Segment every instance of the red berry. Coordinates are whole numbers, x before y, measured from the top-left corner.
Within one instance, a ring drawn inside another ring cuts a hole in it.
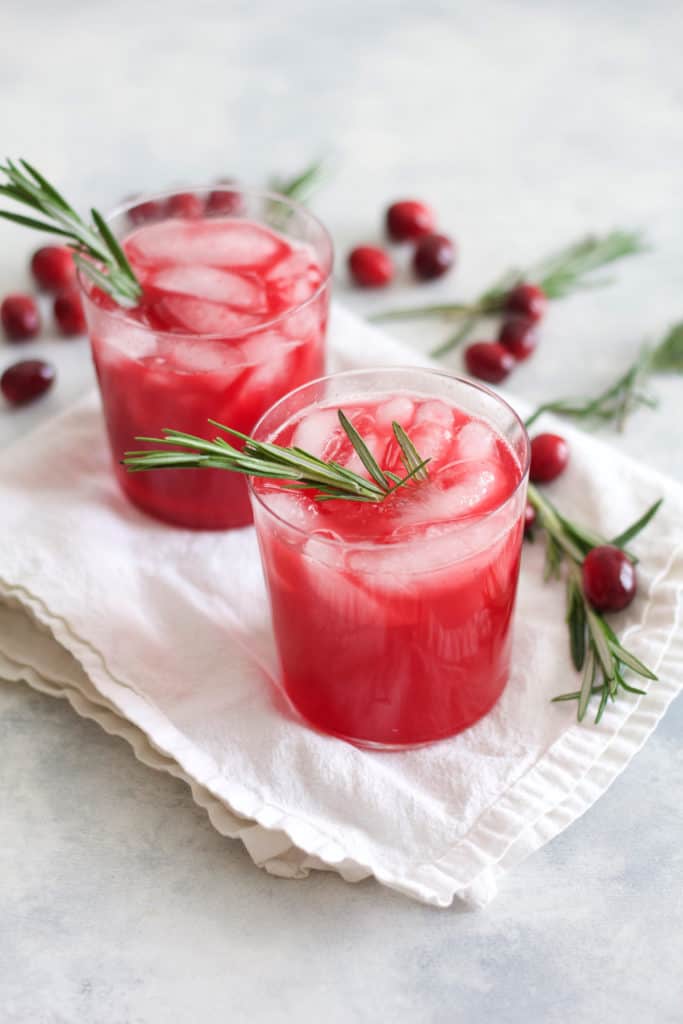
[[[420,201],[410,200],[396,202],[389,206],[386,213],[386,227],[389,237],[396,242],[414,240],[435,231],[436,223],[434,214],[430,207]]]
[[[138,225],[155,220],[160,219],[163,214],[163,206],[161,202],[156,200],[146,200],[130,208],[128,212],[128,216],[130,220],[134,225]]]
[[[518,362],[526,360],[534,351],[538,343],[538,331],[534,321],[526,317],[518,316],[512,316],[504,319],[499,332],[499,342],[507,348]]]
[[[499,383],[507,377],[514,367],[515,361],[508,349],[496,342],[476,342],[466,348],[464,354],[465,364],[469,373],[476,377],[492,383]]]
[[[80,296],[76,287],[64,291],[57,296],[54,301],[54,315],[61,333],[66,336],[78,335],[84,333],[86,329],[86,323]]]
[[[348,259],[349,270],[356,283],[364,287],[384,287],[392,280],[394,270],[392,261],[388,253],[379,247],[366,245],[354,248],[350,253]]]
[[[527,501],[524,514],[524,530],[528,535],[532,530],[535,525],[537,517],[536,511],[533,505]]]
[[[239,215],[243,210],[243,198],[240,192],[226,187],[213,190],[208,197],[206,207],[206,213],[213,215]]]
[[[440,277],[448,271],[454,262],[455,250],[453,243],[447,236],[439,234],[428,234],[421,237],[417,242],[413,257],[413,268],[417,277],[423,280],[430,280]]]
[[[75,280],[76,269],[71,250],[65,246],[46,246],[37,250],[34,254],[31,261],[31,270],[38,286],[49,291],[57,291],[72,284]]]
[[[13,294],[6,297],[0,307],[0,317],[7,339],[13,341],[23,341],[34,337],[39,331],[41,324],[39,311],[33,298],[23,294]]]
[[[9,404],[18,405],[27,403],[38,397],[51,387],[56,375],[54,366],[41,360],[24,360],[13,364],[5,370],[0,378],[0,390]]]
[[[534,483],[547,483],[558,477],[566,468],[569,458],[569,447],[564,438],[559,435],[548,433],[544,433],[536,436],[531,442],[531,455],[530,478]]]
[[[509,314],[523,316],[535,322],[541,319],[544,315],[547,303],[547,297],[541,288],[535,285],[522,282],[513,288],[508,294],[505,300],[505,312]]]
[[[582,576],[584,592],[590,603],[599,611],[620,611],[632,601],[637,588],[635,567],[622,550],[614,546],[605,545],[593,548],[586,556],[583,563]]]
[[[189,219],[197,219],[204,213],[204,205],[200,197],[194,193],[187,192],[185,193],[178,193],[169,197],[166,203],[164,213],[170,217],[177,217]]]

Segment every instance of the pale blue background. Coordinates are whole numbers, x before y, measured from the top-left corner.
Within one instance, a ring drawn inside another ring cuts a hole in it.
[[[641,341],[683,314],[683,239],[679,182],[683,159],[683,10],[678,3],[482,3],[312,2],[179,3],[3,2],[0,41],[0,136],[4,153],[31,157],[82,202],[107,207],[129,192],[231,173],[260,182],[269,171],[291,172],[322,151],[338,154],[338,176],[314,204],[344,251],[349,243],[377,237],[380,211],[388,198],[413,193],[430,199],[463,248],[458,277],[427,290],[395,291],[398,300],[474,292],[512,261],[530,259],[586,230],[635,225],[647,227],[657,250],[619,272],[619,286],[555,306],[537,357],[514,376],[512,390],[531,399],[603,386],[632,357]],[[127,748],[54,701],[10,684],[0,688],[0,1021],[123,1024],[305,1021],[536,1024],[674,1023],[683,1020],[681,894],[682,881],[683,705],[677,703],[636,761],[582,820],[509,876],[497,901],[483,912],[429,910],[367,882],[353,888],[326,874],[301,883],[278,881],[255,869],[240,845],[218,837],[183,785],[139,766]],[[660,413],[639,415],[616,445],[683,479],[679,380],[659,384]],[[85,343],[44,339],[34,347],[60,364],[59,387],[42,403],[21,413],[0,410],[0,438],[8,441],[72,400],[92,380]],[[35,242],[18,229],[0,225],[0,293],[25,285],[25,257]],[[336,293],[362,312],[386,300],[347,293],[342,271]],[[425,348],[436,334],[420,327],[402,335]],[[0,343],[0,370],[17,352]]]

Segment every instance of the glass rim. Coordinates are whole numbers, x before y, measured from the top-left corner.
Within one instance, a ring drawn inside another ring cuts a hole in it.
[[[413,366],[391,364],[346,370],[324,375],[297,387],[280,398],[263,413],[252,430],[251,436],[258,440],[258,433],[264,421],[282,405],[300,392],[329,381],[388,372],[404,373],[414,379],[416,375],[443,378],[486,395],[512,414],[513,421],[519,426],[524,443],[524,459],[520,466],[520,477],[510,492],[493,508],[482,514],[463,517],[450,525],[454,533],[459,526],[466,527],[477,525],[490,519],[515,500],[520,491],[527,484],[531,458],[530,438],[524,422],[519,414],[509,402],[487,386],[438,368],[417,365]],[[375,550],[379,547],[387,547],[395,550],[416,545],[429,538],[413,538],[390,544],[379,545],[375,540],[350,541],[343,538],[335,538],[316,535],[316,541],[336,547],[340,546],[361,550]],[[313,532],[293,524],[273,510],[261,496],[254,485],[255,477],[247,476],[249,493],[269,515],[295,533],[307,538],[313,536]],[[445,537],[451,531],[445,531]]]
[[[247,326],[227,335],[226,331],[203,334],[153,328],[129,315],[125,307],[119,306],[112,310],[98,306],[100,314],[162,337],[179,340],[200,339],[205,342],[226,342],[275,327],[289,317],[299,312],[315,302],[329,286],[333,272],[334,258],[334,243],[330,233],[322,221],[303,204],[271,189],[225,184],[178,187],[152,193],[145,193],[120,203],[105,215],[104,220],[108,225],[117,217],[144,203],[167,199],[184,192],[202,195],[213,192],[239,192],[252,197],[279,202],[289,207],[291,211],[302,213],[320,230],[328,249],[327,266],[323,268],[323,278],[311,296],[279,313],[276,317]],[[78,267],[77,280],[84,300],[96,306],[86,284],[86,274]],[[175,218],[189,222],[203,218]]]

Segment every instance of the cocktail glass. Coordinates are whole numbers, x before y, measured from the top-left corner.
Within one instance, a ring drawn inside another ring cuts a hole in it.
[[[386,499],[381,507],[336,502],[306,503],[303,493],[279,489],[271,481],[251,480],[250,490],[279,656],[283,690],[298,713],[316,728],[365,747],[400,750],[452,736],[482,718],[498,700],[509,677],[513,612],[520,561],[529,455],[528,437],[521,421],[509,405],[488,389],[444,373],[412,368],[349,371],[309,383],[280,400],[256,425],[255,438],[303,446],[324,458],[336,444],[315,435],[334,430],[336,408],[352,415],[378,453],[384,448],[372,423],[382,421],[388,438],[392,416],[405,426],[423,458],[439,450],[429,482]],[[387,502],[401,501],[396,523]],[[443,408],[454,410],[451,422]]]
[[[153,228],[139,260],[130,259],[155,300],[147,307],[129,311],[119,307],[81,275],[81,288],[116,476],[124,493],[140,509],[167,522],[190,528],[219,529],[243,526],[252,521],[245,479],[216,470],[177,469],[157,474],[128,474],[118,463],[125,451],[138,447],[135,436],[158,436],[165,426],[207,437],[216,433],[207,421],[210,417],[248,434],[267,408],[289,391],[323,373],[333,247],[326,229],[306,208],[274,193],[229,187],[191,190],[201,216],[171,217],[167,211],[185,209],[173,193],[146,196],[119,208],[107,218],[114,233],[126,245],[132,233]],[[232,239],[239,228],[241,241],[221,249],[221,237],[225,223]],[[237,300],[237,308],[212,300],[224,297]],[[156,291],[158,281],[165,281],[163,294]]]

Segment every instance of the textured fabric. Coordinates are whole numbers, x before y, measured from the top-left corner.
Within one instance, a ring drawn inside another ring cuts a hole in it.
[[[317,733],[293,719],[271,681],[276,659],[253,529],[202,534],[168,527],[137,512],[119,493],[111,473],[98,400],[94,394],[2,454],[0,468],[0,674],[69,700],[76,711],[128,740],[140,761],[185,779],[221,834],[241,838],[255,863],[282,877],[302,878],[312,869],[334,869],[351,882],[373,874],[381,883],[427,903],[446,907],[456,895],[478,906],[490,901],[504,872],[571,823],[600,796],[646,740],[683,682],[683,643],[680,623],[683,583],[683,488],[563,424],[572,449],[571,467],[550,493],[568,513],[609,535],[618,532],[659,496],[667,498],[656,520],[633,544],[640,559],[638,599],[614,623],[629,647],[661,676],[644,698],[626,695],[608,708],[600,726],[576,724],[574,704],[550,704],[551,696],[577,686],[567,653],[563,586],[542,581],[542,545],[526,546],[519,593],[511,680],[499,704],[481,723],[452,740],[402,754],[369,753]],[[337,307],[331,333],[334,368],[427,361]]]

